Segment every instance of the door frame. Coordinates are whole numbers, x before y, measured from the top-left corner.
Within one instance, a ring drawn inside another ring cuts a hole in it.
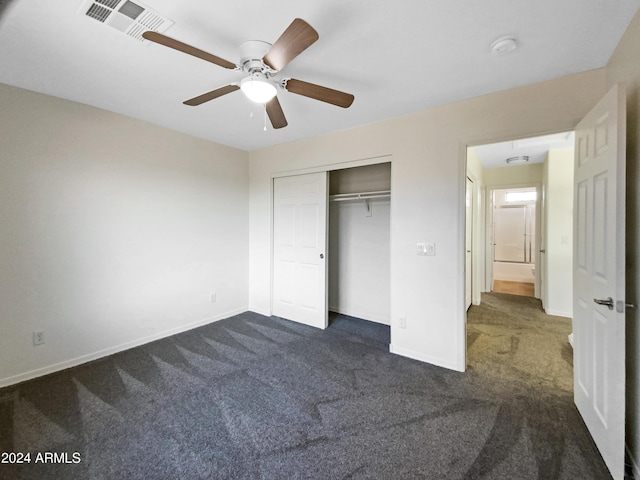
[[[273,315],[275,271],[274,266],[274,258],[275,236],[274,221],[275,217],[274,212],[274,178],[286,177],[314,173],[328,173],[335,170],[385,163],[391,163],[391,190],[393,193],[393,159],[392,155],[383,155],[381,156],[368,158],[315,166],[298,169],[272,172],[270,175],[270,204],[269,208],[270,214],[269,224],[270,260],[270,282],[269,305],[269,316]],[[325,267],[327,271],[325,286],[325,302],[328,302],[328,267],[329,263],[328,254],[328,242],[327,247]],[[390,213],[390,220],[391,230],[393,227],[393,209]],[[327,208],[325,220],[328,227],[329,209]],[[390,277],[391,296],[393,291],[393,277]],[[393,236],[390,239],[390,249],[393,250]],[[391,303],[393,306],[393,300],[391,297]],[[327,185],[328,190],[331,187]]]
[[[467,312],[465,306],[466,297],[465,292],[465,249],[466,207],[465,199],[466,193],[466,179],[468,175],[468,148],[487,144],[504,142],[518,139],[557,134],[575,130],[576,125],[564,125],[548,130],[526,131],[515,134],[501,136],[468,138],[459,142],[459,162],[458,189],[459,195],[457,248],[458,254],[458,267],[457,271],[459,298],[458,304],[459,308],[458,336],[461,340],[458,359],[463,371],[467,368]],[[487,200],[489,199],[488,186],[482,185],[484,192],[482,199],[485,205],[481,209],[481,214],[484,218],[481,224],[485,230],[482,237],[486,238],[487,211],[489,207]],[[476,263],[480,270],[479,275],[486,280],[481,282],[478,294],[489,291],[486,287],[487,268],[486,261],[486,254],[481,262]],[[539,223],[535,227],[539,232]],[[536,267],[536,276],[540,269]],[[483,245],[486,252],[487,245]]]
[[[476,186],[475,182],[468,173],[467,177],[465,193],[465,206],[468,198],[469,204],[465,211],[465,254],[470,253],[469,266],[469,271],[467,271],[467,260],[465,255],[465,306],[467,309],[474,304],[474,294],[477,289],[477,283],[473,280],[477,270],[474,266],[476,245],[475,226],[477,215],[477,202],[475,198]],[[467,283],[469,286],[469,292],[467,289]],[[469,300],[467,303],[467,296]]]
[[[484,209],[485,197],[485,189],[481,182],[473,172],[467,171],[464,177],[471,180],[473,184],[472,197],[472,218],[471,233],[472,253],[471,268],[472,272],[471,281],[471,299],[472,305],[480,305],[484,282],[484,254],[485,236],[484,232],[485,226],[485,213]],[[464,227],[466,231],[466,207],[463,219]],[[465,204],[466,202],[466,180],[465,182]],[[465,284],[465,303],[466,301],[466,282]],[[466,237],[464,248],[466,251]],[[466,258],[464,268],[466,269]],[[466,279],[466,270],[465,272],[465,281]]]

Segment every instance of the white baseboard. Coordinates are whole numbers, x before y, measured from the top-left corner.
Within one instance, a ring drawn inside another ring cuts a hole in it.
[[[385,319],[381,317],[369,315],[368,314],[356,311],[351,311],[343,309],[336,307],[328,306],[329,311],[344,315],[362,319],[381,324],[387,325],[391,325],[390,319]]]
[[[267,317],[271,317],[272,315],[272,313],[268,310],[263,310],[259,308],[255,308],[249,307],[247,311],[261,315]]]
[[[628,445],[625,445],[625,447],[629,461],[630,461],[633,469],[633,478],[636,479],[640,479],[640,468],[630,449]]]
[[[571,312],[561,311],[550,309],[545,309],[545,313],[548,315],[559,316],[561,317],[572,318],[572,314]]]
[[[164,338],[174,335],[246,312],[248,308],[243,308],[224,313],[172,329],[161,332],[129,342],[125,343],[61,362],[36,369],[13,376],[0,379],[0,388],[16,384],[42,376],[53,373],[89,362]]]
[[[460,366],[445,359],[433,357],[406,349],[395,347],[391,343],[389,350],[391,353],[410,358],[416,360],[445,368],[456,371],[463,372],[465,371],[465,366],[460,367]]]

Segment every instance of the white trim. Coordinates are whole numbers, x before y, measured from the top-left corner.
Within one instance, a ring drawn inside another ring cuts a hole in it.
[[[373,316],[365,314],[355,311],[348,311],[335,307],[329,306],[328,308],[329,312],[340,314],[369,321],[376,323],[385,325],[390,326],[391,322],[390,318],[385,318],[377,316]]]
[[[249,312],[254,313],[267,317],[271,317],[273,315],[267,310],[263,310],[255,308],[253,309],[249,308],[251,309],[246,310]]]
[[[631,449],[630,449],[628,444],[626,444],[625,447],[627,454],[629,460],[633,469],[633,478],[636,479],[640,479],[640,468],[636,460],[633,456]]]
[[[312,173],[329,172],[331,171],[370,165],[392,162],[392,155],[390,154],[358,160],[350,160],[342,162],[298,169],[275,172],[271,173],[271,178],[283,177],[307,174]]]
[[[454,309],[454,317],[457,321],[455,326],[454,351],[455,364],[436,358],[425,358],[423,361],[447,368],[463,372],[466,371],[467,355],[467,317],[466,294],[466,206],[467,170],[467,152],[468,148],[466,143],[460,142],[458,146],[458,160],[457,164],[458,172],[458,208],[456,214],[457,218],[456,252],[456,293],[453,297],[457,299]],[[417,352],[407,352],[410,358],[421,359],[413,356]]]
[[[248,311],[248,308],[242,308],[201,320],[185,325],[158,333],[129,342],[61,362],[56,364],[50,365],[16,375],[0,379],[0,388],[12,385],[83,364],[161,339],[168,337],[234,316]]]
[[[389,349],[390,353],[402,356],[441,367],[461,372],[465,372],[465,366],[461,366],[442,358],[425,355],[421,353],[406,349],[394,347],[391,343]]]
[[[551,309],[544,309],[544,310],[547,315],[551,315],[555,316],[564,317],[571,319],[573,318],[573,314],[571,312],[559,311]]]

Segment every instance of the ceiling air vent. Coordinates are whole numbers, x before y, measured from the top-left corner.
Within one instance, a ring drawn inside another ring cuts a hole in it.
[[[87,16],[118,30],[142,42],[147,43],[142,37],[143,32],[150,30],[161,32],[165,31],[173,22],[153,11],[139,2],[135,2],[128,0],[85,0],[79,13]]]

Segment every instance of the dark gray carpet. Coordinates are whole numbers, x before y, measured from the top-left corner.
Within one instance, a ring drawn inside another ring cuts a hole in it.
[[[336,315],[327,331],[320,331],[283,320],[247,313],[62,372],[0,390],[0,451],[32,452],[32,464],[17,466],[0,464],[2,479],[310,479],[604,479],[609,475],[572,402],[571,393],[548,382],[536,381],[536,373],[523,371],[514,379],[509,365],[527,343],[525,339],[494,342],[500,351],[487,360],[479,356],[496,333],[491,322],[508,322],[509,315],[500,310],[499,301],[486,301],[482,307],[472,307],[469,317],[470,370],[461,374],[389,354],[389,327]],[[33,463],[37,452],[80,453],[79,464]],[[544,352],[566,363],[561,340]],[[525,316],[537,305],[523,305],[521,314]]]

